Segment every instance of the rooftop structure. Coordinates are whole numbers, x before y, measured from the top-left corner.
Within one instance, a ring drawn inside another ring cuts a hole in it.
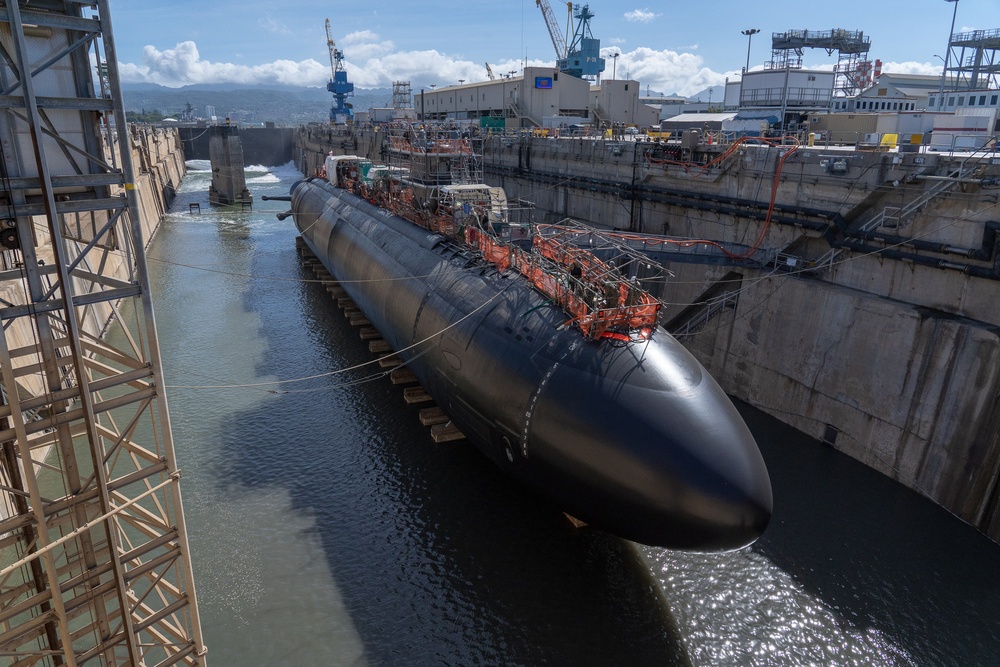
[[[766,64],[765,69],[800,69],[802,65],[803,48],[820,48],[826,50],[828,55],[838,51],[838,62],[834,70],[837,76],[834,87],[835,93],[840,96],[853,96],[871,82],[873,69],[868,57],[871,40],[860,31],[851,31],[843,29],[834,29],[827,31],[793,30],[772,33],[772,60]]]

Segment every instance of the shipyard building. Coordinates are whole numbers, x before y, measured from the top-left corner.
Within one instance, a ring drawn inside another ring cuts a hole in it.
[[[596,84],[560,71],[553,67],[525,67],[521,75],[499,77],[493,80],[420,90],[413,97],[418,120],[473,122],[481,125],[499,128],[520,128],[525,127],[568,128],[578,124],[598,128],[609,127],[612,122],[647,127],[658,122],[658,109],[639,101],[640,84],[636,81],[611,79]]]

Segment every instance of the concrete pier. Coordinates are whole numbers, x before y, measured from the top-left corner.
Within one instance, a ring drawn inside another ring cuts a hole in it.
[[[252,206],[252,195],[246,186],[243,154],[238,127],[230,125],[216,125],[209,128],[210,158],[212,173],[212,182],[210,186],[209,200],[212,205],[234,205],[246,207]]]
[[[664,301],[663,320],[730,393],[844,452],[930,498],[1000,541],[1000,309],[1000,263],[999,166],[991,154],[974,156],[858,150],[855,146],[790,147],[755,144],[687,146],[629,141],[542,138],[526,135],[489,137],[484,144],[485,180],[537,205],[536,222],[554,222],[568,216],[604,228],[739,243],[755,251],[741,262],[723,257],[698,264],[679,256],[668,262],[675,277],[646,285]],[[296,140],[303,172],[312,173],[327,152],[364,155],[383,162],[381,136],[358,130],[335,135],[327,129],[302,128]]]

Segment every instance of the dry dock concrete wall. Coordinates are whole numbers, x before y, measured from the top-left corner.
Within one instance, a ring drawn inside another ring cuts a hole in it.
[[[696,354],[727,392],[820,439],[936,501],[992,537],[1000,541],[1000,298],[1000,162],[994,155],[956,156],[923,152],[868,151],[849,146],[792,147],[751,142],[737,145],[542,138],[529,135],[489,136],[484,142],[484,180],[536,205],[536,221],[555,222],[567,216],[611,230],[728,242],[733,255],[699,259],[668,254],[655,256],[674,273],[670,280],[647,280],[646,286],[663,300],[663,323]],[[301,128],[295,144],[300,168],[311,174],[327,152],[362,155],[383,162],[387,154],[378,132]]]

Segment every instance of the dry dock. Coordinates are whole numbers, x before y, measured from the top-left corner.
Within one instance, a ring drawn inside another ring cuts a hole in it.
[[[486,181],[504,186],[510,198],[526,199],[537,205],[536,220],[553,222],[568,217],[620,231],[729,242],[729,254],[672,249],[657,256],[676,274],[659,287],[646,283],[666,303],[663,321],[699,358],[727,391],[926,495],[997,540],[1000,536],[1000,359],[1000,254],[998,250],[1000,162],[993,154],[958,155],[874,150],[853,146],[704,145],[539,137],[529,134],[488,137],[483,146]],[[302,128],[295,140],[303,171],[311,172],[328,151],[380,158],[381,136],[368,130],[341,134],[327,128]]]

